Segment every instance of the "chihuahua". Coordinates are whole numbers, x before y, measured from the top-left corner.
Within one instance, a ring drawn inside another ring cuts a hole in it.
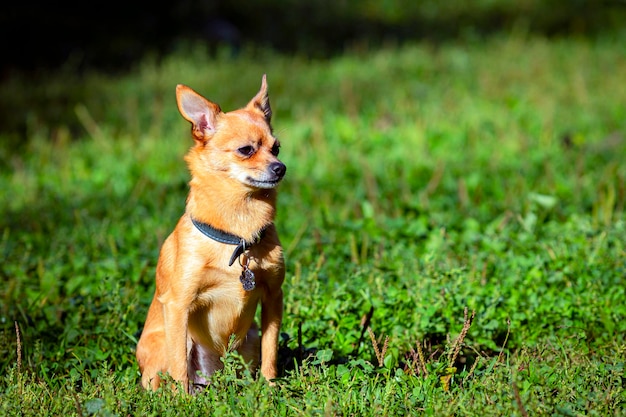
[[[229,349],[237,350],[253,372],[260,366],[262,375],[269,381],[277,377],[277,356],[279,331],[282,319],[284,267],[283,252],[274,223],[277,193],[276,188],[285,175],[286,167],[277,157],[280,145],[270,125],[272,113],[268,96],[266,76],[264,74],[259,92],[244,108],[224,113],[219,105],[206,99],[187,86],[177,85],[176,92],[178,108],[184,119],[190,122],[194,144],[185,157],[191,176],[185,212],[162,246],[156,269],[156,289],[136,351],[144,388],[157,390],[162,374],[168,374],[188,393],[208,384],[208,377],[223,366],[221,359]],[[254,319],[259,302],[261,306],[261,338]]]

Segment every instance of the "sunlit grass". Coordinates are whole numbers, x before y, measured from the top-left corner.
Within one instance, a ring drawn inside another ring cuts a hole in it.
[[[28,141],[2,150],[0,233],[1,273],[0,339],[2,411],[6,414],[119,414],[340,414],[527,415],[620,415],[624,407],[625,262],[626,94],[623,77],[626,69],[621,42],[609,40],[550,40],[512,36],[474,42],[437,45],[422,44],[349,54],[326,62],[247,51],[241,57],[208,58],[200,47],[175,54],[159,63],[147,61],[132,73],[118,78],[88,73],[77,82],[65,74],[51,76],[41,90],[16,79],[3,85],[2,94],[16,95],[16,109],[24,110],[19,98],[44,96],[60,116],[50,120],[46,109],[31,107],[26,118]],[[187,124],[176,111],[174,85],[185,83],[229,110],[244,104],[257,91],[262,73],[268,74],[275,126],[288,174],[281,186],[277,224],[287,256],[286,296],[281,359],[285,371],[274,388],[250,376],[235,377],[236,356],[227,358],[232,365],[216,377],[209,392],[191,399],[172,396],[169,392],[145,393],[139,388],[133,350],[153,291],[154,269],[160,245],[184,209],[188,175],[181,156],[191,144]],[[476,315],[464,335],[464,308]],[[419,366],[413,361],[419,345],[425,358]]]

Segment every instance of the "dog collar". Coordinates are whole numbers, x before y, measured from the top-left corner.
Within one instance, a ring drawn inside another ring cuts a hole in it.
[[[218,242],[231,245],[237,245],[229,261],[229,266],[231,266],[238,257],[246,250],[259,243],[263,236],[267,228],[268,227],[263,228],[258,234],[258,238],[253,241],[247,241],[236,235],[217,229],[206,223],[201,222],[191,217],[191,220],[195,227],[206,236]]]

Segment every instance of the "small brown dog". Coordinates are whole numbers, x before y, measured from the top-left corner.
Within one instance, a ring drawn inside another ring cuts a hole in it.
[[[261,361],[261,373],[269,381],[277,376],[277,356],[279,329],[282,322],[284,266],[282,250],[274,224],[276,197],[276,187],[286,172],[286,166],[277,159],[280,144],[273,135],[270,123],[272,113],[267,92],[267,82],[264,74],[259,92],[244,108],[223,114],[218,105],[209,101],[186,86],[178,85],[176,91],[178,107],[183,117],[191,123],[195,144],[185,157],[191,173],[190,189],[184,214],[162,247],[156,271],[156,290],[136,352],[144,387],[155,389],[160,385],[159,373],[167,373],[188,391],[207,384],[206,378],[223,365],[220,359],[231,346],[238,351],[254,371]],[[261,305],[261,339],[254,318],[259,301]],[[234,334],[234,345],[229,346],[230,336]]]

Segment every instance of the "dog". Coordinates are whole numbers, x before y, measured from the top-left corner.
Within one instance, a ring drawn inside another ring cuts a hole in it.
[[[285,272],[283,252],[274,223],[278,185],[285,175],[286,167],[278,158],[280,143],[273,133],[267,81],[263,74],[260,90],[244,108],[224,113],[219,106],[184,85],[177,85],[176,92],[178,108],[183,118],[190,122],[194,144],[185,157],[191,176],[185,212],[162,246],[156,269],[156,289],[136,351],[143,387],[155,390],[160,386],[162,374],[167,374],[187,392],[193,392],[208,384],[208,377],[223,366],[221,359],[229,349],[236,349],[254,373],[260,367],[261,375],[270,382],[277,377],[278,338],[283,314],[283,297],[282,286]],[[261,338],[254,318],[259,302],[261,306]]]

